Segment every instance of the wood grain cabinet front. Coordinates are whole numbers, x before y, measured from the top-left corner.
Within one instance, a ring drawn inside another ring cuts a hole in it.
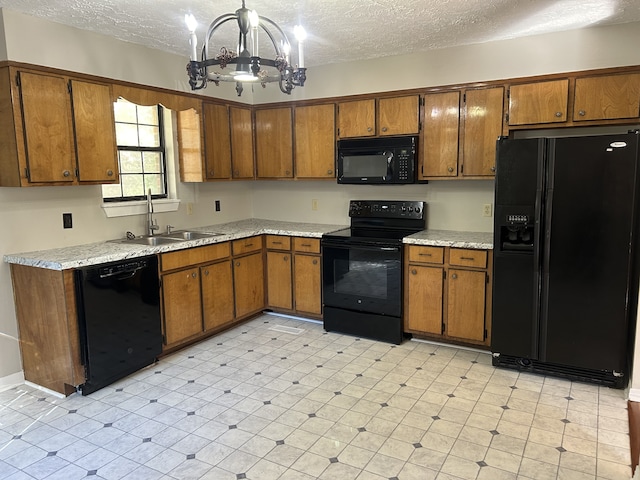
[[[385,97],[377,99],[357,100],[338,103],[338,130],[340,138],[415,134],[419,133],[419,95],[406,95],[395,97]]]
[[[233,259],[233,275],[235,302],[236,318],[242,318],[261,311],[265,306],[264,283],[264,267],[262,251],[255,253]]]
[[[0,109],[4,112],[0,119],[0,148],[4,152],[0,161],[0,186],[24,186],[114,183],[119,182],[112,91],[110,85],[79,80],[67,76],[5,67],[0,70]]]
[[[509,101],[508,110],[508,124],[511,126],[553,123],[561,123],[566,122],[568,117],[569,78],[555,80],[511,85],[508,92]]]
[[[575,96],[573,116],[574,121],[579,122],[593,120],[608,120],[636,118],[640,116],[640,73],[629,73],[612,75],[581,77],[575,79]]]
[[[486,346],[490,345],[491,289],[490,275],[492,258],[492,251],[485,250],[409,245],[405,251],[405,330],[416,335],[459,343]]]
[[[294,149],[295,177],[301,179],[305,178],[330,179],[335,179],[335,148],[336,144],[335,107],[334,103],[317,105],[295,107],[294,112],[295,117],[294,124]]]
[[[256,166],[257,178],[294,178],[293,165],[292,108],[286,108],[262,109],[256,110],[255,115],[256,141]]]

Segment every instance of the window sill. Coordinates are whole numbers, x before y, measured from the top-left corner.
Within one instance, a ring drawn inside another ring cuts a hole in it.
[[[129,202],[115,202],[103,203],[101,205],[105,212],[107,218],[119,217],[146,214],[147,212],[147,201],[133,201]],[[154,213],[158,213],[169,212],[178,210],[180,203],[180,199],[157,199],[153,201],[153,207]]]

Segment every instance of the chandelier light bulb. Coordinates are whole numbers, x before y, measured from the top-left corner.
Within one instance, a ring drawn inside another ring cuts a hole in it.
[[[299,68],[304,68],[304,59],[303,44],[305,39],[307,35],[305,29],[299,25],[294,26],[294,34],[298,42],[298,64]]]
[[[185,22],[190,33],[191,58],[192,61],[198,61],[197,48],[197,37],[195,33],[197,26],[197,22],[193,14],[185,14]]]
[[[189,13],[190,14],[185,14],[185,22],[190,33],[195,33],[198,24],[193,14]]]
[[[251,10],[249,13],[249,18],[250,26],[253,28],[257,28],[259,25],[259,16],[256,10]]]

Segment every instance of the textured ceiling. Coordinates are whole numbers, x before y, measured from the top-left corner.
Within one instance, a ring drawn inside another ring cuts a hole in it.
[[[640,1],[636,0],[289,0],[247,0],[247,6],[279,24],[294,44],[292,29],[295,24],[303,24],[309,35],[304,52],[307,66],[373,58],[526,36],[593,26],[640,21]],[[242,5],[240,0],[0,0],[0,6],[30,15],[115,37],[119,39],[182,55],[189,57],[188,33],[184,23],[184,13],[193,13],[200,23],[197,32],[200,46],[210,22],[219,15],[234,11]],[[231,47],[237,37],[230,30],[224,46]]]

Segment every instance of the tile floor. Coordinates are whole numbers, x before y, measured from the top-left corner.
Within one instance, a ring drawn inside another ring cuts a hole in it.
[[[0,393],[0,479],[134,479],[297,480],[316,479],[357,480],[552,479],[630,479],[627,412],[624,391],[492,368],[489,354],[414,341],[395,346],[323,331],[320,324],[266,314],[236,328],[167,357],[159,363],[86,397],[75,394],[63,400],[24,385]]]

